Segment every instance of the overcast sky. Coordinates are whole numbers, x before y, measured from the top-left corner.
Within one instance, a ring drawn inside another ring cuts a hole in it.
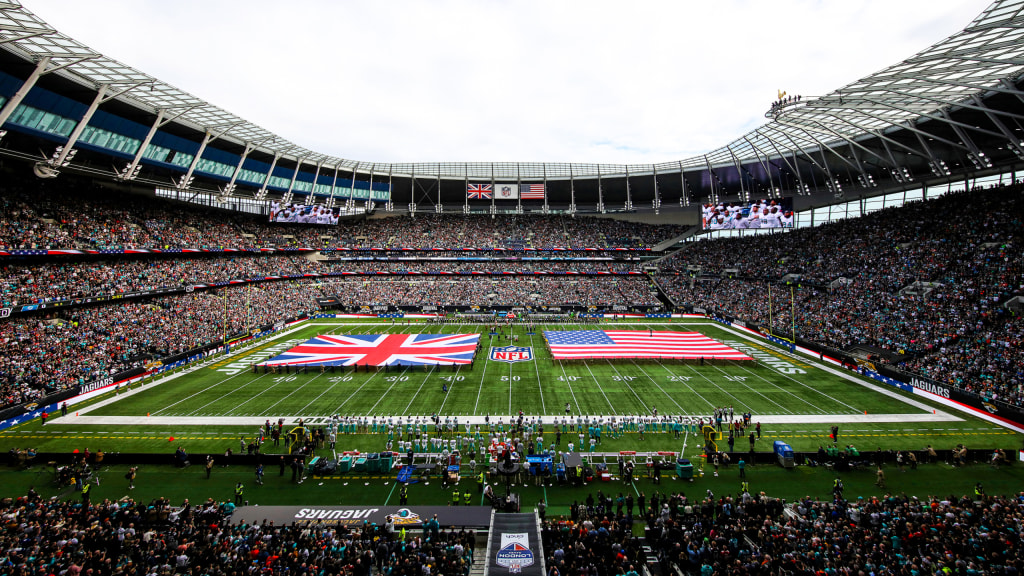
[[[327,0],[22,0],[24,5],[59,30],[106,55],[141,70],[312,150],[361,161],[396,162],[459,161],[524,161],[638,163],[671,161],[711,151],[765,122],[763,115],[778,89],[802,95],[821,95],[905,58],[966,26],[989,2],[982,0],[680,0],[659,2],[587,1],[433,1],[387,0],[360,2]]]

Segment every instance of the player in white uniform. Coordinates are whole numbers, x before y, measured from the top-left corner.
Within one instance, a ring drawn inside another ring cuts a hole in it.
[[[318,208],[315,206],[303,206],[298,213],[296,218],[296,222],[309,224],[307,223],[315,222],[315,212]]]
[[[773,228],[781,227],[781,212],[778,206],[771,206],[766,214],[762,218],[764,227]]]
[[[784,214],[781,219],[782,225],[783,227],[792,228],[794,225],[794,216],[792,210]]]
[[[747,228],[758,228],[762,227],[762,223],[761,218],[762,215],[759,204],[753,204],[750,209],[747,219]]]

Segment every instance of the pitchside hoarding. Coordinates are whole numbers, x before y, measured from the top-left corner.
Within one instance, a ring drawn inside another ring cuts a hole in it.
[[[308,507],[292,506],[244,506],[235,509],[231,519],[232,524],[261,524],[265,521],[278,526],[295,524],[302,525],[314,525],[319,524],[357,526],[366,522],[383,526],[391,519],[397,529],[403,527],[411,527],[420,528],[436,515],[439,524],[443,527],[451,526],[470,527],[485,527],[490,525],[491,507],[479,506],[427,506],[413,507],[381,506],[377,507],[331,506]]]

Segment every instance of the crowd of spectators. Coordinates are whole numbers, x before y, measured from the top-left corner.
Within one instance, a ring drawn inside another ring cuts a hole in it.
[[[608,307],[622,303],[659,305],[657,293],[648,277],[575,278],[530,277],[501,277],[496,278],[420,279],[317,282],[312,280],[273,281],[212,290],[203,290],[175,295],[116,301],[110,305],[64,309],[45,316],[16,316],[0,323],[0,406],[33,401],[41,396],[144,365],[146,361],[175,355],[256,327],[317,310],[316,298],[326,295],[338,296],[344,306],[397,305],[573,305]]]
[[[1013,497],[987,497],[982,488],[978,496],[912,497],[903,494],[845,500],[840,492],[830,502],[804,498],[789,505],[767,495],[744,492],[735,496],[690,498],[684,493],[599,496],[573,506],[570,516],[545,519],[540,525],[548,574],[603,576],[643,573],[646,560],[660,562],[662,573],[765,574],[1020,574],[1024,564],[1019,552],[1024,493]],[[26,496],[0,502],[5,529],[0,536],[0,554],[5,572],[13,575],[60,574],[108,574],[112,575],[277,573],[368,576],[375,573],[409,576],[432,574],[467,576],[477,543],[474,531],[441,527],[428,520],[424,528],[402,534],[390,523],[274,525],[270,522],[231,524],[234,503],[209,500],[195,506],[187,500],[175,507],[162,497],[146,503],[127,498],[92,503],[42,498],[32,488]],[[632,534],[634,519],[647,525],[645,542]]]
[[[396,576],[420,576],[433,573],[451,576],[468,576],[476,543],[476,533],[462,529],[432,527],[407,534],[396,532],[393,524],[362,523],[354,526],[321,524],[305,525],[231,524],[234,503],[210,500],[194,506],[187,499],[179,506],[172,506],[162,497],[147,504],[128,498],[91,504],[58,500],[43,500],[31,489],[28,496],[0,502],[5,529],[0,536],[0,556],[5,574],[24,576],[59,574],[80,575],[142,576],[152,574],[203,574],[214,576],[237,574],[290,574],[312,576],[390,574]]]
[[[1024,567],[1024,559],[1017,551],[1022,525],[1024,493],[1011,497],[987,497],[979,484],[976,497],[931,496],[921,499],[903,494],[845,500],[841,489],[827,502],[805,497],[791,504],[764,494],[738,493],[734,496],[717,497],[710,491],[694,499],[681,492],[668,494],[606,495],[601,492],[571,506],[571,516],[550,519],[541,525],[547,566],[562,574],[590,574],[598,576],[641,573],[645,561],[659,562],[662,574],[847,574],[1019,574]],[[646,554],[630,528],[635,521],[646,524]]]
[[[1001,304],[1024,289],[1024,196],[1019,185],[944,195],[938,199],[885,210],[865,216],[783,234],[696,243],[663,262],[659,283],[671,300],[750,320],[786,335],[791,334],[838,349],[860,345],[888,352],[878,359],[985,396],[1020,405],[1024,399],[1024,355],[1021,344],[1024,322]],[[701,267],[697,278],[691,278],[690,267]]]
[[[694,502],[683,497],[674,507],[666,506],[655,518],[647,517],[653,535],[649,542],[670,574],[674,565],[689,573],[740,574],[855,574],[859,573],[890,574],[1020,574],[1024,561],[1017,552],[1024,494],[1011,498],[928,497],[922,500],[904,494],[846,500],[839,496],[829,503],[805,498],[785,507],[776,499],[744,493],[736,497],[713,498],[713,494]]]
[[[648,278],[616,277],[608,279],[578,277],[571,279],[542,277],[460,278],[446,279],[405,279],[325,282],[322,289],[325,294],[337,295],[344,306],[381,305],[429,305],[440,306],[491,305],[518,306],[551,305],[555,306],[572,305],[606,307],[627,303],[631,305],[661,305],[656,290]]]
[[[271,276],[291,275],[316,271],[319,265],[300,257],[273,255],[242,255],[229,257],[177,258],[128,258],[57,262],[47,261],[31,263],[0,262],[0,297],[5,307],[21,304],[50,302],[75,298],[120,294],[219,282],[238,279],[261,278]]]
[[[233,334],[317,309],[315,298],[318,294],[307,283],[280,281],[214,291],[203,291],[141,300],[123,301],[115,305],[72,309],[45,316],[16,317],[0,323],[0,404],[7,405],[30,401],[44,395],[83,384],[89,381],[143,365],[148,359],[168,357],[219,340],[226,334]]]
[[[155,257],[147,256],[117,259],[19,262],[0,263],[0,306],[11,307],[26,304],[49,303],[62,300],[177,288],[228,281],[314,273],[325,274],[376,274],[381,272],[430,275],[454,273],[520,274],[567,272],[589,274],[641,272],[641,264],[637,261],[581,261],[559,260],[529,261],[495,260],[458,261],[452,260],[314,260],[300,255],[262,254],[236,254],[229,256],[172,257]]]
[[[210,208],[140,195],[119,194],[108,190],[73,184],[31,181],[21,184],[9,183],[0,193],[0,249],[128,249],[232,248],[236,249],[277,248],[352,249],[365,248],[478,249],[629,248],[649,248],[662,241],[682,234],[687,227],[675,225],[654,225],[607,218],[529,215],[503,215],[497,218],[481,215],[434,214],[346,219],[334,226],[268,223],[265,216]]]
[[[515,274],[532,274],[538,272],[550,273],[555,272],[590,273],[617,273],[642,272],[642,265],[638,262],[548,260],[546,261],[458,261],[450,260],[350,261],[334,260],[324,266],[322,272],[333,272],[375,273],[380,272],[426,274],[460,273]]]

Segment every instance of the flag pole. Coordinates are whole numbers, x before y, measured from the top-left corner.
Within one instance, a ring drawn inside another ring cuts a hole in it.
[[[545,215],[549,212],[549,208],[547,198],[547,188],[546,167],[546,163],[542,164],[543,172],[543,182],[544,186],[543,195],[543,207],[542,211]]]
[[[517,199],[517,213],[522,214],[522,189],[520,167],[520,165],[517,161],[516,165],[517,167],[517,188],[518,192]]]
[[[769,334],[773,334],[773,326],[772,313],[773,303],[771,291],[771,287],[770,278],[767,281],[768,288],[769,310]]]
[[[792,330],[792,334],[793,344],[795,345],[796,338],[795,305],[794,286],[791,284],[791,308]]]

